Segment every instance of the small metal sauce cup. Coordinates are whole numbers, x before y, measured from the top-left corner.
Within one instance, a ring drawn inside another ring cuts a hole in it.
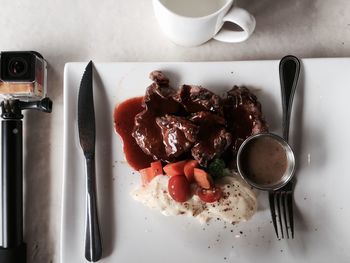
[[[281,137],[277,135],[270,133],[261,133],[249,137],[243,142],[238,151],[237,156],[237,165],[238,171],[242,178],[250,185],[258,189],[267,191],[271,191],[276,190],[282,187],[288,183],[292,179],[294,175],[296,163],[295,162],[295,157],[292,149],[288,143]],[[242,161],[242,154],[246,149],[247,146],[254,141],[264,138],[266,136],[271,138],[275,140],[281,144],[285,151],[287,159],[287,166],[286,170],[283,175],[278,181],[267,184],[259,184],[253,181],[248,175],[244,174],[244,165],[245,165]]]

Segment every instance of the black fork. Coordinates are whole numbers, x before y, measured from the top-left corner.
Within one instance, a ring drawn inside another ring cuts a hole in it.
[[[272,220],[277,238],[290,238],[294,238],[294,230],[293,207],[293,190],[295,182],[295,177],[290,181],[285,186],[278,190],[269,192],[269,200]]]
[[[272,219],[277,238],[284,238],[286,233],[286,238],[294,238],[294,229],[293,206],[293,192],[296,179],[294,178],[283,187],[277,190],[269,192],[269,200]],[[289,129],[290,119],[293,101],[294,96],[298,81],[300,69],[300,63],[299,59],[293,56],[287,56],[282,58],[279,65],[279,70],[281,87],[283,118],[282,124],[283,130],[283,137],[288,143],[289,133]]]

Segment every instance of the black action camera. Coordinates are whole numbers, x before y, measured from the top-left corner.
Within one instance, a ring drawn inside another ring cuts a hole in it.
[[[1,81],[15,82],[31,82],[35,80],[35,64],[37,55],[32,52],[3,52],[1,55],[0,76]]]
[[[52,101],[46,96],[47,68],[47,64],[45,60],[38,52],[30,51],[7,51],[5,52],[0,52],[0,95],[1,125],[1,159],[0,190],[1,202],[0,206],[1,214],[1,223],[0,225],[2,242],[0,246],[0,263],[26,263],[26,245],[23,239],[23,133],[22,120],[24,116],[22,110],[37,110],[49,113],[52,111]]]
[[[46,94],[47,65],[42,55],[34,51],[9,51],[0,53],[0,95],[5,99],[9,99],[13,98],[27,101],[38,100],[44,98]]]

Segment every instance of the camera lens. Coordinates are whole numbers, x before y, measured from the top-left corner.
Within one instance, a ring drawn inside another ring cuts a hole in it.
[[[26,60],[20,57],[15,57],[11,59],[8,64],[8,73],[13,77],[20,77],[27,73],[28,68],[28,64]]]

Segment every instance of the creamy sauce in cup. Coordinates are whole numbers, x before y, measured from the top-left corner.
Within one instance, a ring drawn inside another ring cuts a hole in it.
[[[259,138],[252,140],[246,145],[241,153],[240,159],[240,163],[241,171],[245,177],[256,184],[261,185],[270,185],[280,181],[286,172],[288,165],[288,160],[285,148],[280,142],[273,138],[268,136],[264,136]]]

